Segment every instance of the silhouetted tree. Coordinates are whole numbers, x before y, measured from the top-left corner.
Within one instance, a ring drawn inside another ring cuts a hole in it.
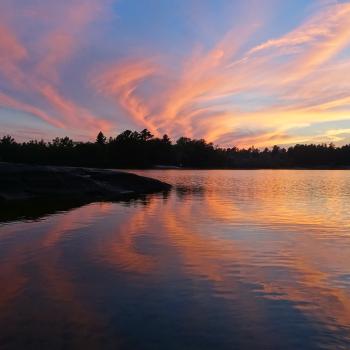
[[[144,130],[143,129],[139,135],[140,139],[140,140],[146,142],[150,140],[154,137],[149,130],[145,129]]]
[[[107,140],[105,136],[102,132],[103,131],[100,131],[97,136],[96,139],[96,143],[100,145],[104,145],[106,144],[106,140]]]
[[[350,167],[350,145],[337,147],[333,144],[324,144],[314,145],[298,144],[287,149],[275,146],[261,150],[253,146],[247,149],[234,147],[228,148],[216,147],[202,139],[193,139],[181,136],[174,145],[166,134],[161,138],[155,137],[149,130],[145,129],[139,132],[127,130],[114,137],[109,137],[108,141],[103,133],[99,132],[94,143],[88,142],[75,142],[68,137],[56,138],[49,142],[33,140],[26,142],[18,143],[9,134],[0,138],[0,161],[40,164],[51,164],[98,167],[143,168],[159,165],[171,165],[200,168],[276,168],[299,167]]]

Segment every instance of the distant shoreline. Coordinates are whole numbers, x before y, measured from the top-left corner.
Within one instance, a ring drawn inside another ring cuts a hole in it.
[[[213,170],[350,170],[350,167],[342,166],[343,167],[329,166],[326,166],[322,167],[259,167],[255,168],[251,167],[224,168],[206,168],[184,167],[161,167],[139,168],[135,168],[119,169],[122,170],[128,171],[143,170],[195,170],[199,171],[204,170],[204,171]]]
[[[166,134],[161,137],[155,137],[149,130],[145,129],[140,132],[136,131],[126,130],[114,137],[107,138],[102,132],[98,133],[95,142],[78,142],[68,137],[56,137],[50,143],[42,140],[32,140],[27,142],[17,143],[13,137],[6,135],[0,138],[0,161],[33,164],[51,164],[57,166],[74,166],[119,169],[207,169],[238,169],[247,170],[272,169],[315,170],[350,170],[350,145],[336,146],[332,144],[296,144],[284,149],[276,145],[270,148],[259,149],[252,146],[248,148],[228,147],[223,148],[201,139],[193,139],[186,137],[181,137],[174,142]]]

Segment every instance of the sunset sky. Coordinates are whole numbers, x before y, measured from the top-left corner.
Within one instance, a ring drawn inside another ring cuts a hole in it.
[[[280,144],[333,142],[339,145],[350,142],[350,1],[321,0],[61,0],[0,0],[0,135],[9,133],[21,141],[33,138],[49,140],[54,137],[67,135],[77,140],[92,140],[100,129],[109,137],[127,129],[148,129],[157,136],[166,133],[173,139],[183,136],[203,138],[223,146],[251,146],[262,147]]]

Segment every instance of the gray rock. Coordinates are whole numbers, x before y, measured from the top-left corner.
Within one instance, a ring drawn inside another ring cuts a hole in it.
[[[77,198],[89,201],[100,200],[116,200],[128,197],[170,190],[172,186],[155,179],[139,176],[135,174],[113,170],[88,168],[63,167],[55,166],[44,166],[0,163],[0,201],[24,200],[42,198]]]

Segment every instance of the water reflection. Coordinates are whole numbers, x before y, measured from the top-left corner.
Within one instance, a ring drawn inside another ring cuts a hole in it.
[[[204,196],[205,188],[204,186],[193,185],[188,186],[184,185],[177,185],[175,189],[178,197],[180,200],[185,198],[186,196],[190,196],[193,200],[193,197],[198,197],[200,198]]]
[[[45,343],[47,347],[125,348],[210,349],[230,349],[234,347],[252,349],[295,349],[346,348],[350,343],[350,238],[349,232],[350,206],[350,175],[346,172],[211,171],[207,172],[181,171],[155,171],[147,174],[174,184],[176,189],[168,196],[156,195],[128,203],[96,203],[46,217],[40,221],[12,223],[0,226],[0,282],[3,287],[0,292],[0,346],[11,348],[28,346],[35,348]]]
[[[39,220],[53,214],[67,212],[73,209],[81,207],[90,203],[89,201],[76,199],[68,199],[62,198],[48,199],[42,198],[44,199],[35,199],[23,201],[0,202],[0,224],[17,221],[32,221]],[[117,201],[116,203],[122,203],[127,206],[131,206],[135,204],[145,206],[149,205],[150,195],[138,195],[134,197],[132,196],[122,200]],[[162,198],[167,199],[169,195],[169,191],[161,192]],[[101,202],[102,206],[104,202]],[[107,204],[111,202],[105,202]]]

